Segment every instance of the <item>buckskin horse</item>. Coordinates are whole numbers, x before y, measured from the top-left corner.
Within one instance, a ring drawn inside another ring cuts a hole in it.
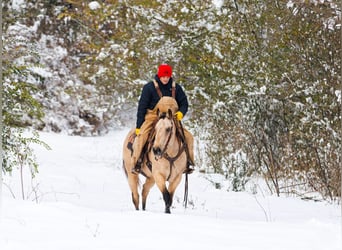
[[[174,194],[177,187],[181,181],[182,175],[186,169],[187,159],[185,150],[185,146],[182,140],[181,132],[177,129],[176,120],[172,112],[169,108],[167,112],[160,113],[162,112],[157,111],[157,120],[146,145],[146,152],[140,172],[146,178],[141,192],[142,198],[142,209],[146,210],[146,201],[150,190],[154,185],[156,183],[163,196],[163,199],[165,203],[165,213],[171,213],[170,209],[172,204]],[[128,134],[124,142],[123,151],[123,167],[128,180],[128,183],[132,193],[132,199],[135,209],[139,211],[139,175],[131,173],[133,167],[131,161],[131,149],[127,146],[134,132],[133,128]],[[187,173],[186,176],[186,186],[185,190],[187,190]],[[186,200],[187,191],[185,191],[184,199]]]

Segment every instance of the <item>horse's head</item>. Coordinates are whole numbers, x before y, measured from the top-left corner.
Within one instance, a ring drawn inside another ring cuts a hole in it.
[[[152,149],[154,154],[156,158],[161,158],[166,151],[172,136],[175,135],[175,127],[173,119],[173,114],[171,110],[172,109],[168,109],[168,112],[161,112],[157,109],[158,120],[155,126],[155,136],[153,145]]]

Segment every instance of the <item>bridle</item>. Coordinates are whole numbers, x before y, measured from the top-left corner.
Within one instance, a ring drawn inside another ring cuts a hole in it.
[[[163,150],[162,150],[160,154],[162,158],[163,157],[168,156],[167,152],[166,152],[169,145],[169,141],[170,142],[173,131],[174,125],[175,127],[174,121],[171,120],[173,119],[170,119],[173,125],[170,130],[169,133],[168,137],[166,141],[166,143]],[[156,161],[158,160],[157,157],[155,157]],[[163,118],[158,118],[161,119]]]
[[[168,147],[173,133],[173,129],[176,128],[177,128],[175,122],[174,118],[169,118],[162,114],[159,118],[159,120],[162,119],[166,118],[170,120],[172,124],[171,131],[169,131],[169,134],[165,145],[163,149],[161,150],[160,154],[160,158],[164,158],[169,161],[170,171],[168,178],[167,179],[168,181],[172,173],[172,167],[174,164],[174,163],[180,156],[185,150],[185,143],[181,144],[181,142],[177,137],[178,146],[179,149],[176,155],[172,157],[167,152]],[[155,155],[155,160],[158,161],[158,159]],[[151,150],[153,147],[152,145]]]

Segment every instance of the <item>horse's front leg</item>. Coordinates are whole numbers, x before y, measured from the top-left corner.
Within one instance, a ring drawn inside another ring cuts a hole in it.
[[[171,205],[172,203],[172,199],[174,198],[172,198],[176,190],[176,189],[181,181],[182,177],[182,174],[180,174],[173,179],[174,180],[169,180],[169,183],[168,190],[171,196]]]
[[[172,204],[172,193],[171,195],[167,189],[165,189],[163,193],[163,197],[165,204],[165,213],[171,213],[170,209]]]
[[[172,202],[172,196],[169,192],[166,186],[166,180],[162,175],[158,175],[155,177],[155,181],[157,185],[163,196],[163,198],[165,205],[165,213],[171,213],[170,209]]]

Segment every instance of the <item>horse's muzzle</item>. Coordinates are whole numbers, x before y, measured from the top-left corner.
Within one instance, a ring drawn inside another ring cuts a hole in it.
[[[161,157],[162,155],[162,149],[161,151],[160,147],[153,147],[153,149],[152,149],[155,156],[157,157]]]

